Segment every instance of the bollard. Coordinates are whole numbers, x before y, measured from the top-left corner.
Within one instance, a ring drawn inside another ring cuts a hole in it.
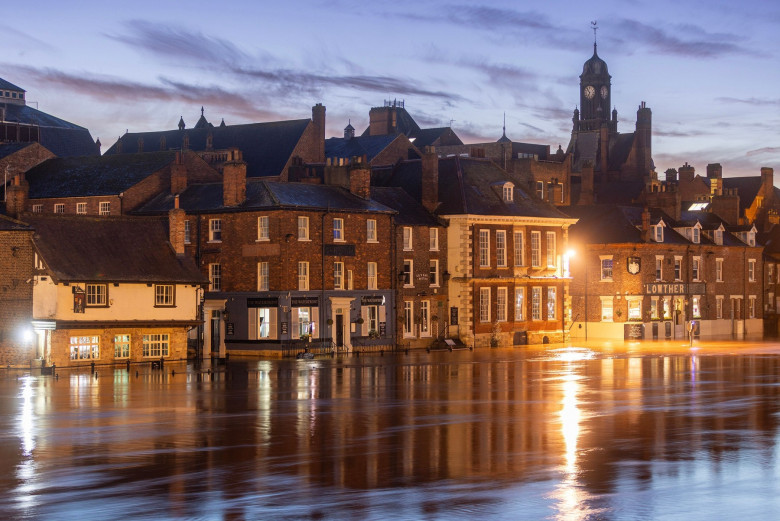
[[[95,361],[91,362],[90,367],[91,365],[91,372],[95,372],[95,362],[93,362]]]
[[[127,360],[126,363],[126,369],[129,374],[130,371],[130,360]]]

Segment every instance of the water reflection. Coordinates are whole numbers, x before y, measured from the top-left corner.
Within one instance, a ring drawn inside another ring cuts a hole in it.
[[[571,519],[686,518],[680,511],[702,518],[730,517],[770,518],[778,504],[780,477],[776,460],[780,355],[710,356],[701,353],[643,356],[569,348],[549,351],[492,350],[339,360],[238,362],[208,372],[177,366],[160,371],[99,371],[99,375],[73,372],[59,378],[0,378],[0,456],[0,508],[20,517],[146,517],[267,518],[275,516],[341,518],[433,518],[478,517]],[[712,497],[728,497],[731,503],[712,501]]]

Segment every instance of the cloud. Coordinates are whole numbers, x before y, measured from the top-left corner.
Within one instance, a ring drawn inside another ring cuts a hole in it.
[[[216,71],[226,73],[241,82],[252,80],[262,85],[275,99],[284,98],[289,99],[302,96],[321,97],[323,89],[343,89],[402,96],[415,96],[456,101],[461,99],[459,95],[439,90],[425,88],[415,80],[394,76],[363,74],[342,74],[337,71],[312,71],[280,66],[282,61],[267,53],[251,56],[229,41],[180,28],[164,24],[136,20],[126,23],[127,33],[110,37],[125,44],[163,58],[190,63],[209,70],[212,74]],[[334,61],[349,70],[357,70],[356,66],[344,58]]]
[[[768,154],[775,154],[780,153],[780,147],[764,147],[757,149],[748,151],[745,155],[748,156],[754,156]]]
[[[3,45],[6,49],[11,48],[15,45],[28,49],[33,48],[47,52],[55,51],[55,47],[50,44],[28,34],[20,31],[10,26],[0,24],[0,41],[6,41]]]
[[[742,104],[761,107],[768,106],[780,106],[780,98],[776,99],[763,99],[751,97],[752,98],[741,98],[725,97],[721,97],[716,99],[716,101],[725,103],[729,103]]]
[[[760,54],[737,43],[742,39],[734,34],[724,33],[710,33],[699,27],[691,24],[675,25],[667,30],[638,21],[622,18],[610,24],[610,29],[613,33],[609,40],[614,40],[617,45],[627,46],[643,45],[658,53],[697,58],[714,58],[732,54],[755,55]],[[684,39],[677,35],[685,35]]]
[[[244,117],[265,119],[278,118],[278,114],[259,108],[254,101],[241,94],[214,86],[195,86],[178,82],[164,78],[160,78],[161,85],[149,85],[118,78],[83,74],[73,74],[49,68],[38,69],[33,67],[4,64],[3,68],[28,78],[35,82],[52,86],[97,100],[110,103],[132,101],[142,103],[157,102],[171,102],[176,101],[216,107],[230,113]]]

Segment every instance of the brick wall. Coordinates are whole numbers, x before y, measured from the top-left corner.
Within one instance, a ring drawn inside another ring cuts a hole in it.
[[[33,264],[32,231],[0,231],[0,366],[28,366],[30,360],[36,357],[36,350],[33,344],[24,342],[23,331],[29,329],[32,316],[32,284],[28,282],[33,276]]]
[[[38,143],[31,143],[30,145],[14,153],[0,159],[0,172],[5,172],[6,166],[8,166],[9,175],[13,175],[25,172],[37,165],[48,159],[56,157],[53,153]]]

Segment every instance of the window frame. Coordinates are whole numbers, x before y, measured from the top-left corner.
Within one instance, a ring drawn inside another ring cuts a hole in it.
[[[309,216],[297,216],[297,241],[310,241],[309,226]]]
[[[376,219],[366,219],[366,243],[378,243],[377,234],[377,223]]]
[[[298,261],[298,291],[309,291],[309,261]]]
[[[556,233],[552,231],[546,231],[546,259],[548,268],[557,268],[557,242]]]
[[[104,283],[85,283],[85,307],[92,308],[105,308],[109,307],[108,289],[108,285]],[[102,292],[89,291],[98,289],[99,288],[103,288]],[[97,297],[97,301],[93,300]],[[91,298],[93,302],[90,302]]]
[[[90,334],[69,336],[69,360],[95,360],[100,358],[100,335]]]
[[[524,232],[520,231],[515,231],[513,234],[514,264],[515,267],[520,267],[525,265],[524,252]]]
[[[525,315],[524,311],[525,301],[525,287],[515,287],[515,300],[514,304],[515,310],[515,321],[525,321]]]
[[[257,291],[269,291],[270,285],[270,267],[269,262],[265,261],[257,262]]]
[[[77,202],[76,205],[76,214],[79,215],[86,215],[87,213],[87,203],[85,202]]]
[[[377,290],[378,286],[378,267],[376,262],[371,261],[367,263],[367,290]]]
[[[600,281],[609,282],[614,282],[614,261],[612,255],[606,255],[604,256],[600,256]]]
[[[402,230],[402,241],[403,251],[412,251],[413,247],[413,232],[412,227],[406,226]]]
[[[490,299],[491,297],[491,289],[488,285],[488,287],[479,287],[479,318],[481,323],[490,323],[491,319]]]
[[[531,231],[531,267],[536,268],[540,268],[542,260],[541,259],[541,231]]]
[[[150,333],[142,335],[142,358],[156,358],[169,356],[170,352],[170,335],[167,333]]]
[[[176,307],[176,284],[154,284],[154,308],[163,307]]]
[[[490,230],[486,229],[480,229],[478,234],[479,238],[479,267],[484,268],[490,268]]]
[[[430,259],[429,266],[429,285],[432,287],[440,287],[439,278],[439,259]]]
[[[268,215],[257,216],[257,241],[270,241],[270,220]]]
[[[344,218],[333,218],[333,242],[345,242]]]
[[[413,272],[414,263],[413,259],[404,259],[403,264],[403,271],[404,275],[403,286],[405,288],[409,288],[414,287],[414,270]]]
[[[333,290],[344,290],[344,263],[339,261],[335,261],[333,268]]]
[[[208,243],[222,243],[222,218],[210,218],[209,221],[209,236]]]
[[[220,292],[222,287],[221,282],[221,263],[209,263],[209,291],[214,292]]]
[[[542,321],[542,288],[539,286],[533,286],[531,294],[531,321]]]
[[[100,216],[104,216],[111,215],[111,202],[109,201],[100,201],[99,204],[99,214]]]
[[[439,236],[438,232],[439,232],[438,228],[432,227],[429,230],[429,251],[439,251]]]
[[[507,322],[508,318],[508,287],[498,287],[496,290],[496,322]]]
[[[114,334],[114,359],[125,359],[130,358],[131,347],[132,339],[130,334]]]

